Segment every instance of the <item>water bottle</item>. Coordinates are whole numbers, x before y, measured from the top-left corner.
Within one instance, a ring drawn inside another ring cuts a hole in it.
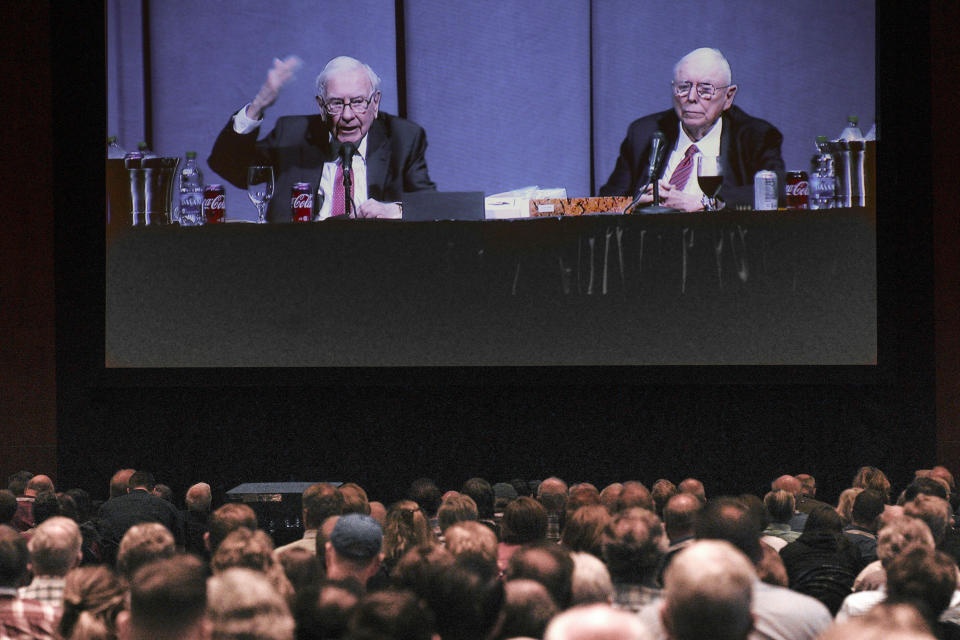
[[[153,158],[157,157],[156,154],[151,151],[145,141],[138,142],[138,150],[140,153],[142,158]]]
[[[810,194],[809,209],[826,209],[835,207],[836,177],[833,162],[833,157],[830,151],[829,143],[826,136],[817,136],[816,145],[818,152],[812,159],[812,168],[809,181]]]
[[[118,137],[114,135],[107,138],[107,159],[123,159],[126,155],[127,152],[118,145]]]
[[[868,141],[877,141],[877,124],[875,121],[871,128],[866,135],[865,140]]]
[[[179,221],[182,226],[194,226],[202,223],[203,183],[203,176],[197,165],[196,151],[186,151],[186,163],[180,173],[179,195]]]
[[[858,125],[858,117],[852,115],[848,117],[847,125],[843,130],[840,136],[840,140],[849,141],[860,141],[864,140],[863,134]]]

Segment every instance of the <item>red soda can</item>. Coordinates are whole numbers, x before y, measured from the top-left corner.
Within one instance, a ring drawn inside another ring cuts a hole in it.
[[[808,174],[804,171],[787,171],[785,176],[786,207],[789,209],[808,209],[809,185]]]
[[[202,213],[206,224],[219,223],[224,222],[225,214],[225,190],[222,184],[211,184],[204,187],[203,196]]]
[[[300,182],[294,184],[292,188],[291,198],[292,220],[295,222],[310,222],[313,214],[313,194],[309,183]]]

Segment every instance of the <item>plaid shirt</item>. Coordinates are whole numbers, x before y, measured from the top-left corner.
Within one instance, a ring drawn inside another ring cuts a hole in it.
[[[16,597],[16,589],[6,587],[0,589],[0,640],[55,640],[59,638],[55,630],[59,614],[57,610],[48,604]]]
[[[662,590],[637,584],[620,583],[614,585],[615,592],[612,604],[614,608],[631,611],[637,613],[647,606],[662,599]]]
[[[548,513],[547,518],[547,526],[546,539],[551,542],[560,542],[561,536],[559,518],[559,514],[555,513]]]
[[[63,606],[63,594],[65,581],[65,577],[43,576],[36,576],[32,581],[29,586],[21,587],[18,591],[19,597],[23,599],[30,599],[35,600],[49,604],[62,611]]]

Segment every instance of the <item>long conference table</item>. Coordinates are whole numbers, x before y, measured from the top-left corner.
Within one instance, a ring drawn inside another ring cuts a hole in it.
[[[106,367],[300,367],[495,365],[574,365],[875,364],[877,356],[876,222],[873,209],[839,209],[824,211],[738,212],[653,215],[588,215],[511,220],[412,222],[385,220],[328,221],[304,224],[224,224],[190,228],[172,226],[130,228],[108,234],[106,251],[105,351]]]

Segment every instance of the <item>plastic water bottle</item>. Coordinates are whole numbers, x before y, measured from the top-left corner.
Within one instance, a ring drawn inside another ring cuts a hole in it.
[[[142,158],[153,158],[157,157],[156,154],[151,151],[145,141],[138,142],[138,150],[140,153]]]
[[[843,130],[840,136],[840,140],[849,141],[860,141],[864,140],[863,134],[858,125],[858,117],[853,115],[848,116],[847,126]]]
[[[812,169],[809,180],[810,196],[809,209],[824,209],[833,208],[835,204],[836,177],[833,162],[833,158],[829,150],[829,145],[826,136],[818,136],[815,141],[819,153],[812,158]]]
[[[197,165],[196,151],[186,151],[186,162],[180,173],[179,195],[179,219],[181,226],[194,226],[202,223],[203,183],[202,173]]]
[[[875,121],[871,128],[866,135],[865,140],[868,141],[876,141],[877,137],[877,124]]]
[[[127,153],[118,143],[118,139],[115,135],[107,138],[107,159],[123,159]]]

